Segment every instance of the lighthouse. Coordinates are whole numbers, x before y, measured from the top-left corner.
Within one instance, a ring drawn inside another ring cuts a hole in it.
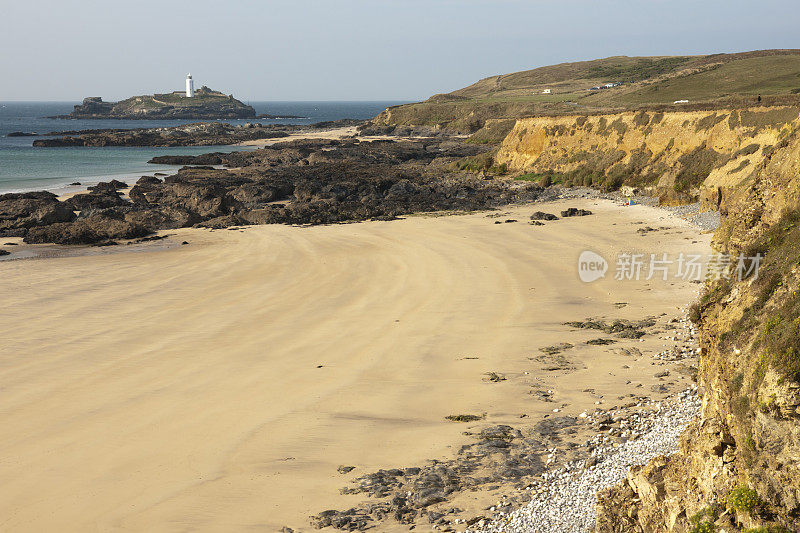
[[[192,76],[189,72],[186,77],[186,97],[190,98],[194,96],[194,86]]]

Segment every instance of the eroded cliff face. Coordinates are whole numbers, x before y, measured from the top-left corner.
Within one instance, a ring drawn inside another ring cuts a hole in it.
[[[702,351],[698,380],[703,397],[703,415],[684,433],[679,453],[632,470],[625,482],[599,494],[597,532],[737,532],[749,529],[753,532],[800,531],[800,121],[797,107],[756,107],[751,109],[657,113],[637,112],[610,115],[541,117],[518,120],[495,156],[495,165],[504,165],[511,171],[547,175],[567,183],[615,188],[626,184],[657,192],[665,202],[702,200],[708,208],[719,208],[725,218],[713,241],[716,251],[733,257],[763,255],[757,276],[708,281],[704,295],[691,313],[700,326]]]
[[[680,453],[632,470],[625,482],[599,495],[597,532],[685,532],[742,531],[750,528],[754,532],[800,531],[800,134],[796,128],[783,134],[768,153],[762,155],[745,182],[729,191],[728,213],[714,239],[715,249],[733,256],[764,254],[758,276],[710,282],[692,317],[700,323],[702,352],[698,378],[703,394],[703,416],[683,435]]]
[[[616,188],[622,185],[651,188],[661,196],[663,202],[678,203],[700,199],[710,207],[723,207],[730,194],[751,178],[754,171],[767,159],[772,156],[776,146],[800,124],[800,108],[783,106],[733,110],[670,112],[628,112],[609,115],[538,117],[519,120],[503,142],[495,158],[496,165],[506,165],[511,171],[540,173],[557,172],[568,183]]]

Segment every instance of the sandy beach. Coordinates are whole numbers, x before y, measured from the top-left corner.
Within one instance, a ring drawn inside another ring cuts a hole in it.
[[[339,140],[356,136],[358,134],[358,130],[356,126],[347,126],[349,127],[334,128],[317,131],[309,131],[290,134],[285,137],[244,141],[238,145],[243,146],[253,146],[258,147],[269,146],[280,143],[301,140]],[[397,137],[389,135],[366,135],[357,137],[363,141],[390,140],[396,141]],[[423,137],[405,136],[404,139],[415,139]],[[466,138],[467,136],[455,136],[455,138]]]
[[[648,206],[623,207],[609,200],[570,200],[461,215],[408,217],[397,221],[308,227],[262,226],[213,231],[196,229],[170,231],[172,241],[189,245],[86,256],[0,262],[3,338],[0,360],[0,458],[0,531],[276,531],[284,526],[309,531],[308,516],[329,508],[347,509],[365,498],[338,492],[355,477],[382,468],[418,466],[430,459],[451,457],[466,440],[463,431],[491,424],[518,424],[522,415],[533,422],[554,411],[574,415],[598,405],[611,406],[637,394],[659,397],[650,387],[658,382],[651,357],[630,358],[619,353],[618,347],[634,347],[648,355],[664,348],[658,336],[621,340],[613,346],[586,345],[599,332],[571,331],[562,322],[597,317],[637,320],[646,316],[676,318],[696,294],[698,285],[683,280],[615,281],[613,261],[606,278],[587,285],[577,278],[577,256],[588,248],[611,260],[618,252],[707,254],[710,237],[671,214]],[[570,373],[546,371],[534,358],[542,347],[561,342],[574,343],[568,355],[576,369]],[[590,208],[595,214],[533,226],[527,220],[536,209],[555,213],[567,207]],[[476,492],[459,498],[459,508],[480,508],[486,496]],[[465,412],[486,417],[472,424],[453,423],[444,417]],[[531,390],[553,390],[553,402],[540,402]],[[678,389],[690,381],[674,373],[666,382]],[[485,379],[490,371],[507,379],[498,383]],[[354,471],[340,475],[338,465],[353,465]],[[649,226],[659,231],[636,232]]]
[[[240,146],[268,146],[273,144],[295,140],[310,139],[316,139],[320,140],[324,139],[333,140],[337,140],[356,135],[358,131],[356,126],[346,127],[321,130],[317,132],[313,131],[291,134],[285,137],[270,139],[260,139],[241,142]]]

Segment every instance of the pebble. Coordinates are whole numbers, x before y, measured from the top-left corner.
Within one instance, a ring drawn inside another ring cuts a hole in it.
[[[620,418],[620,423],[626,428],[624,434],[629,439],[621,444],[614,442],[605,442],[606,436],[599,434],[591,439],[602,443],[592,451],[589,460],[568,463],[563,467],[544,474],[541,481],[534,484],[528,490],[531,496],[530,503],[514,512],[495,515],[492,521],[475,529],[466,529],[468,533],[482,531],[488,533],[568,533],[591,530],[596,521],[595,507],[596,495],[598,491],[617,484],[624,479],[630,467],[646,463],[658,455],[671,455],[677,451],[679,437],[691,420],[700,414],[700,402],[694,385],[667,401],[651,404],[652,410],[635,413],[627,418]],[[600,414],[603,423],[610,423],[615,415]]]

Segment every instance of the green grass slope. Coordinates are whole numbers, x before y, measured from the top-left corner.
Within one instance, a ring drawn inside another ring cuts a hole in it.
[[[625,105],[655,103],[671,103],[676,100],[685,99],[700,101],[711,101],[732,96],[744,97],[762,95],[775,95],[800,93],[800,54],[745,58],[713,65],[699,72],[674,76],[648,84],[636,84],[631,91],[619,91],[605,100],[599,94],[583,99],[587,102],[594,101],[619,105]]]
[[[754,104],[760,94],[765,102],[800,103],[800,50],[764,50],[750,52],[696,56],[616,57],[547,66],[531,70],[485,78],[467,87],[450,93],[437,95],[424,102],[395,107],[376,120],[392,124],[440,126],[457,131],[470,133],[478,130],[490,119],[511,119],[534,115],[610,112],[631,109],[674,105],[675,100],[689,100],[690,105],[706,107],[725,106],[741,107]],[[615,87],[598,90],[592,88],[610,83],[620,83]]]

